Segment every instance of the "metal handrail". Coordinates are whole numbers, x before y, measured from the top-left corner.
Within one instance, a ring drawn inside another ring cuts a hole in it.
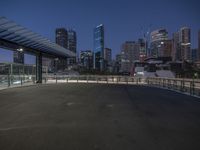
[[[126,76],[122,76],[102,75],[61,75],[51,74],[53,75],[44,76],[43,79],[43,83],[47,84],[56,83],[88,83],[109,84],[122,84],[139,85],[143,85],[153,87],[165,88],[166,89],[177,91],[184,93],[188,93],[188,94],[196,96],[200,96],[200,80],[198,79],[194,79],[174,78],[167,78],[153,77],[145,78]],[[2,87],[6,88],[18,85],[18,86],[22,86],[28,84],[36,84],[36,79],[34,75],[22,75],[24,76],[16,75],[11,75],[13,76],[7,75],[0,75],[0,88]]]

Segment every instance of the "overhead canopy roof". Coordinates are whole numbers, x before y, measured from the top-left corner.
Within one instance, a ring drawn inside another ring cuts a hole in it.
[[[20,45],[37,50],[41,52],[62,56],[71,57],[75,56],[75,53],[56,44],[47,39],[48,38],[43,37],[40,35],[31,31],[26,28],[19,25],[12,21],[11,21],[4,17],[0,17],[0,39],[3,39],[17,44]]]

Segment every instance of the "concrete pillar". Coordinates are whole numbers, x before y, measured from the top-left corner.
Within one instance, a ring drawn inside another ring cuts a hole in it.
[[[36,83],[42,83],[42,53],[40,53],[36,55]]]

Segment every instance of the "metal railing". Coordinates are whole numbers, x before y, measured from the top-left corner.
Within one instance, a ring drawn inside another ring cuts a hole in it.
[[[114,84],[145,84],[146,82],[144,78],[138,78],[126,76],[109,76],[87,75],[72,76],[64,75],[58,75],[60,76],[53,75],[49,76],[43,77],[43,83],[97,83]]]
[[[51,74],[53,75],[43,75],[43,78],[42,83],[45,84],[66,83],[89,83],[110,84],[117,84],[138,85],[143,85],[152,87],[156,87],[163,88],[180,92],[189,94],[195,96],[200,96],[200,80],[194,79],[171,78],[157,78],[159,77],[153,78],[144,78],[125,76],[116,76],[84,75],[76,75],[72,76],[68,75],[55,75]],[[0,75],[0,89],[11,87],[19,86],[36,84],[36,77],[33,75],[12,75],[14,76],[6,75]]]
[[[10,87],[14,87],[27,85],[31,85],[36,83],[36,76],[34,75],[0,75],[0,89],[5,89]]]
[[[183,93],[185,93],[196,96],[200,97],[200,80],[198,79],[192,79],[176,78],[161,78],[155,77],[157,78],[148,78],[146,79],[147,85],[156,87],[163,88],[176,91]]]

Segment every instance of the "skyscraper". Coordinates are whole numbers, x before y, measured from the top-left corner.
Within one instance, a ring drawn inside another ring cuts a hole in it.
[[[126,41],[126,42],[122,44],[121,49],[121,70],[119,71],[124,72],[130,72],[131,68],[133,65],[134,61],[138,61],[139,59],[139,44],[134,41]]]
[[[166,40],[162,41],[160,46],[159,49],[159,55],[157,56],[162,57],[171,57],[172,55],[172,40]]]
[[[191,56],[190,58],[191,52],[190,53],[191,49],[191,39],[190,32],[191,34],[190,28],[186,27],[184,27],[180,29],[180,35],[181,51],[181,59],[183,60],[187,60],[187,61],[191,60]]]
[[[104,59],[103,61],[104,55],[104,25],[102,24],[98,25],[94,30],[94,69],[101,71],[105,70],[104,69]]]
[[[64,28],[57,28],[56,31],[56,44],[57,44],[67,49],[68,47],[68,34],[66,29]]]
[[[108,69],[111,68],[112,64],[112,50],[109,48],[105,48],[104,51],[104,67],[106,70],[106,71],[110,70]]]
[[[143,39],[138,39],[139,49],[139,59],[141,62],[144,61],[144,60],[147,56],[147,48],[146,50],[147,46],[146,44],[148,43]]]
[[[168,38],[168,33],[166,29],[162,28],[160,29],[158,29],[151,32],[151,42],[159,41],[163,40],[167,40]]]
[[[66,49],[68,49],[68,34],[66,29],[64,28],[57,28],[56,31],[56,44],[57,44],[65,48]],[[59,60],[55,60],[55,69],[56,67],[55,71],[62,70],[64,70],[66,68],[67,64],[67,60],[61,59],[57,59]]]
[[[200,31],[199,29],[198,36],[198,60],[200,60]]]
[[[71,30],[67,30],[68,34],[68,49],[73,52],[76,53],[77,51],[77,39],[76,32],[74,30],[70,29]]]
[[[162,54],[161,49],[162,43],[167,40],[168,40],[168,33],[166,29],[160,28],[162,29],[158,29],[152,32],[151,33],[151,39],[150,50],[151,48],[150,53],[150,55],[153,57],[158,57]]]
[[[191,59],[193,62],[198,61],[198,49],[191,49]]]
[[[111,63],[112,59],[112,50],[109,48],[105,48],[104,51],[104,60],[108,62],[106,63]]]
[[[175,32],[174,34],[173,32],[172,39],[172,59],[173,61],[180,60],[181,60],[181,56],[180,45],[180,39],[179,32]]]
[[[68,49],[73,52],[76,53],[77,53],[77,39],[76,32],[73,30],[71,29],[67,31],[68,35]],[[69,58],[69,62],[68,60],[69,64],[73,64],[76,63],[76,57],[72,58]]]
[[[122,55],[121,54],[117,54],[115,59],[114,72],[115,73],[119,73],[120,72],[121,64],[121,57]]]

